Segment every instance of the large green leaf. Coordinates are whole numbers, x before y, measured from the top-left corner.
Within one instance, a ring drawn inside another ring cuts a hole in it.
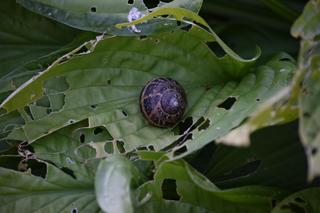
[[[310,188],[298,192],[291,195],[278,204],[272,211],[272,213],[287,213],[306,212],[315,212],[313,213],[319,212],[320,206],[319,204],[320,188]]]
[[[58,57],[70,50],[65,48],[57,52],[56,51],[72,41],[80,32],[80,31],[73,29],[57,23],[51,20],[35,14],[26,10],[11,0],[3,0],[1,4],[0,13],[0,93],[7,93],[19,87],[24,81],[28,80],[31,76],[40,71],[46,66]],[[75,45],[79,45],[78,41]],[[39,57],[41,60],[37,61]]]
[[[161,31],[166,31],[171,30],[177,27],[177,22],[173,20],[163,19],[156,19],[139,27],[140,33],[131,29],[126,29],[120,30],[114,27],[115,24],[128,21],[130,12],[133,12],[133,9],[137,9],[136,13],[140,13],[140,16],[148,14],[150,8],[147,7],[142,0],[129,1],[125,0],[109,1],[97,0],[93,1],[81,0],[76,1],[68,0],[55,0],[51,1],[47,0],[17,0],[20,4],[33,11],[63,23],[80,29],[104,33],[108,33],[120,35],[150,34]],[[202,4],[202,0],[175,0],[168,3],[164,2],[159,3],[158,7],[169,7],[174,8],[181,7],[197,12],[200,10]]]
[[[176,150],[186,145],[187,150],[182,156],[200,148],[213,140],[222,136],[238,125],[255,110],[256,106],[270,96],[288,84],[291,78],[294,65],[289,61],[283,61],[281,57],[276,57],[264,66],[254,67],[254,62],[238,61],[227,55],[221,58],[216,57],[204,43],[202,38],[196,29],[189,32],[179,31],[172,33],[168,33],[143,39],[118,37],[108,38],[96,42],[87,54],[74,55],[71,59],[63,63],[57,62],[47,70],[17,90],[2,106],[9,111],[22,108],[29,103],[42,97],[49,100],[49,106],[39,105],[39,100],[29,105],[30,110],[35,109],[31,117],[25,112],[26,122],[23,128],[27,138],[30,143],[56,130],[84,119],[88,119],[90,128],[104,126],[111,134],[113,142],[122,142],[126,151],[130,151],[142,146],[148,146],[152,145],[155,150],[159,150],[179,139],[183,142],[192,135],[192,140],[188,140],[172,151],[177,155]],[[185,87],[188,98],[188,109],[185,117],[191,117],[194,125],[189,132],[178,135],[169,129],[163,129],[150,126],[141,115],[138,102],[140,91],[146,82],[157,76],[168,76],[177,80]],[[224,105],[230,101],[235,101],[232,107]],[[207,125],[195,128],[203,122]]]
[[[77,180],[73,178],[59,169],[47,163],[47,173],[45,178],[34,176],[28,173],[24,173],[2,168],[0,168],[0,212],[18,212],[64,212],[68,213],[73,212],[100,212],[100,209],[96,201],[92,182]]]
[[[274,188],[252,186],[248,187],[236,188],[228,190],[220,190],[211,182],[183,161],[173,161],[175,162],[162,163],[158,166],[154,177],[154,181],[148,182],[140,188],[142,196],[146,196],[145,193],[149,192],[149,203],[163,199],[178,200],[183,203],[187,203],[204,208],[210,211],[217,212],[269,212],[272,206],[270,201],[277,200],[281,195],[281,191]],[[145,205],[149,204],[147,201]]]

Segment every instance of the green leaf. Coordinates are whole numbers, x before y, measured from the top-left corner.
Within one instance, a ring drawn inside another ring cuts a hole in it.
[[[297,82],[295,82],[296,90],[296,98],[299,102],[300,112],[300,136],[305,146],[305,150],[308,156],[309,178],[310,180],[320,174],[320,156],[318,151],[320,147],[320,138],[318,133],[320,124],[318,120],[320,115],[319,105],[320,89],[319,85],[320,79],[320,44],[319,40],[320,30],[319,32],[320,22],[320,0],[311,0],[306,6],[302,14],[298,19],[292,29],[292,34],[297,37],[299,36],[302,38],[299,59],[299,70],[296,75]]]
[[[158,32],[171,30],[177,28],[177,22],[172,20],[163,19],[163,18],[156,19],[149,23],[144,24],[140,29],[142,33],[138,33],[130,29],[126,29],[120,30],[114,27],[115,24],[128,21],[129,20],[128,16],[132,8],[136,8],[142,16],[149,13],[149,8],[145,5],[143,1],[131,1],[134,3],[129,3],[127,0],[107,1],[100,0],[93,2],[82,0],[75,1],[69,0],[58,1],[58,0],[51,1],[47,0],[18,0],[18,2],[25,7],[35,12],[63,23],[83,30],[120,35],[137,35],[141,34],[146,35],[152,34]],[[202,0],[175,0],[168,3],[163,2],[159,3],[158,7],[186,8],[195,12],[199,12],[202,4]]]
[[[274,188],[252,186],[248,187],[236,188],[228,190],[221,190],[219,189],[207,179],[183,161],[168,162],[170,163],[165,162],[160,164],[155,173],[154,181],[144,185],[140,189],[143,195],[144,187],[150,189],[146,191],[152,194],[149,203],[164,198],[178,200],[183,203],[187,203],[204,208],[210,211],[217,212],[269,212],[271,209],[271,199],[277,199],[281,192]],[[172,184],[171,192],[176,191],[174,197],[170,195],[168,190],[169,184]]]
[[[318,0],[310,0],[306,5],[302,14],[296,21],[293,26],[291,30],[291,34],[295,37],[300,37],[304,39],[312,39],[318,35],[320,34],[320,29],[319,25],[320,21],[320,1]]]
[[[100,212],[99,206],[96,202],[92,182],[77,180],[68,175],[57,168],[47,163],[47,171],[46,178],[39,177],[26,173],[19,172],[3,168],[0,168],[0,211],[3,212],[49,212],[89,212]]]
[[[207,35],[208,39],[210,39],[210,41],[214,41],[217,42],[226,53],[233,58],[239,61],[248,62],[255,61],[258,57],[259,59],[260,53],[261,53],[259,48],[257,48],[257,52],[256,56],[251,59],[246,60],[242,58],[238,55],[222,41],[219,37],[211,28],[206,21],[195,13],[189,10],[182,8],[159,8],[153,12],[141,18],[128,23],[117,24],[116,27],[120,28],[132,26],[146,22],[152,20],[157,17],[168,15],[179,21],[184,22],[188,24],[194,25],[194,26],[193,30],[197,30],[197,33],[201,34],[201,30],[204,30],[196,24],[193,23],[195,22],[202,25],[207,28],[209,33]]]
[[[300,126],[300,133],[303,143],[304,141],[306,151],[309,161],[309,178],[311,179],[315,176],[320,175],[320,155],[319,151],[320,147],[320,132],[319,134],[320,126],[319,122],[320,118],[320,109],[319,105],[320,91],[320,54],[313,56],[310,60],[310,66],[306,73],[304,81],[303,86],[300,91],[299,101],[301,109],[300,118],[301,119]]]
[[[311,188],[300,191],[291,195],[278,204],[272,211],[272,213],[285,213],[306,212],[318,212],[320,208],[319,201],[320,192],[320,188],[316,188]]]
[[[180,138],[185,141],[191,133],[193,138],[171,151],[176,153],[172,157],[176,157],[178,149],[186,144],[187,150],[182,156],[201,148],[208,143],[224,135],[237,126],[249,115],[253,112],[260,103],[287,85],[290,80],[294,66],[290,61],[282,61],[281,57],[275,58],[265,65],[260,67],[254,67],[254,63],[238,61],[227,55],[221,58],[216,57],[203,42],[202,35],[192,30],[190,32],[178,31],[174,34],[168,33],[143,39],[135,38],[113,37],[90,43],[93,47],[85,54],[73,55],[77,50],[70,54],[71,59],[62,63],[58,60],[47,70],[21,87],[8,99],[3,103],[3,107],[10,111],[18,108],[22,108],[27,104],[38,99],[38,101],[28,106],[39,105],[39,98],[48,98],[51,106],[46,106],[47,114],[29,117],[23,128],[29,143],[61,128],[88,118],[90,128],[101,126],[105,127],[111,135],[113,143],[123,143],[125,151],[130,151],[143,146],[147,147],[151,145],[157,151],[171,144]],[[163,129],[150,126],[141,114],[138,101],[140,92],[146,82],[156,76],[167,76],[177,80],[183,85],[186,90],[189,104],[185,118],[191,117],[194,125],[192,132],[188,132],[178,135],[169,129]],[[57,88],[64,86],[66,90],[62,92],[50,87],[51,82],[58,82]],[[234,105],[229,109],[225,109],[223,103],[230,100],[235,100]],[[206,123],[200,128],[195,128],[202,123]]]
[[[133,189],[138,186],[139,180],[141,178],[139,172],[135,166],[127,159],[119,155],[115,155],[101,161],[98,167],[95,179],[95,189],[97,200],[102,210],[109,213],[130,213],[134,212],[135,201],[135,197]]]
[[[222,188],[229,188],[250,185],[260,185],[278,187],[288,190],[298,190],[306,186],[307,182],[307,158],[302,144],[299,138],[298,129],[298,121],[287,124],[268,127],[254,132],[250,137],[252,142],[249,147],[237,147],[227,146],[223,144],[209,144],[196,154],[190,160],[192,165],[217,185]]]
[[[71,49],[61,49],[63,47],[72,41],[80,32],[80,31],[58,24],[49,19],[40,16],[26,10],[11,0],[3,0],[0,10],[0,78],[0,93],[6,93],[12,91],[18,87],[36,73],[42,70],[43,66],[47,66],[47,63],[51,63],[57,56],[60,56]],[[37,59],[41,57],[41,61]],[[59,48],[60,51],[56,52]]]

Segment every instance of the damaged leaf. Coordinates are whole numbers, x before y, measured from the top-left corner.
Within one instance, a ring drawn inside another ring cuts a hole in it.
[[[64,78],[68,85],[66,91],[62,92],[64,99],[63,107],[38,119],[29,120],[23,127],[29,143],[61,128],[88,118],[89,128],[102,126],[106,128],[113,139],[123,146],[125,152],[133,151],[139,147],[147,147],[151,145],[157,151],[173,144],[166,149],[172,152],[168,155],[173,159],[182,153],[181,157],[198,149],[210,142],[226,134],[233,128],[239,125],[247,116],[251,114],[260,103],[256,99],[264,100],[287,85],[291,78],[294,65],[289,61],[283,61],[281,57],[276,57],[263,66],[255,67],[253,62],[239,61],[227,55],[221,58],[214,55],[195,31],[191,30],[190,32],[178,31],[174,34],[166,33],[141,40],[137,38],[114,37],[101,40],[96,43],[95,49],[87,54],[80,54],[61,64],[57,61],[53,66],[22,87],[10,98],[3,103],[3,107],[10,111],[14,110],[40,98],[49,97],[45,82],[55,78]],[[173,78],[183,85],[187,94],[188,106],[185,118],[191,117],[192,124],[180,135],[169,129],[163,129],[150,126],[140,113],[139,102],[140,92],[146,82],[157,76],[165,76]],[[236,98],[226,110],[221,104],[229,97]],[[280,72],[283,68],[287,72]]]

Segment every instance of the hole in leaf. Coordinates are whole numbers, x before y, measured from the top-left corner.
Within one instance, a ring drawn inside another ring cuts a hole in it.
[[[105,143],[104,149],[108,154],[112,154],[114,151],[113,143],[109,142],[107,143]]]
[[[187,152],[187,148],[188,147],[184,146],[178,149],[179,150],[174,151],[173,155],[174,157],[182,154],[186,152]]]
[[[258,98],[255,100],[258,102],[261,100]]]
[[[125,151],[124,146],[124,142],[122,141],[117,140],[116,142],[117,146],[118,149],[120,153],[124,153]]]
[[[110,85],[111,85],[111,80],[107,80],[107,84]]]
[[[164,199],[171,200],[180,200],[180,197],[177,192],[177,187],[176,180],[172,179],[164,179],[164,180],[161,187],[162,191],[162,196]]]
[[[128,4],[133,4],[134,2],[134,0],[128,0]]]
[[[147,36],[139,36],[139,38],[138,36],[139,40],[146,40],[147,38]]]
[[[272,198],[271,203],[272,208],[274,208],[276,206],[277,202],[277,200],[273,199]]]
[[[308,112],[303,112],[303,116],[309,118],[311,117],[311,114]]]
[[[96,12],[97,11],[96,7],[91,7],[90,10],[92,12]]]
[[[124,110],[122,110],[122,114],[126,117],[128,116],[127,112]]]
[[[90,106],[92,109],[96,109],[97,105],[95,104]]]
[[[192,26],[193,25],[189,24],[185,26],[181,28],[181,29],[185,31],[189,31],[192,27]]]
[[[237,99],[234,97],[229,97],[217,106],[219,108],[223,108],[227,110],[228,110],[233,106]]]
[[[293,61],[289,58],[282,58],[278,61]]]
[[[148,148],[148,150],[153,151],[155,150],[153,146],[151,145],[149,145]]]
[[[295,213],[306,213],[305,209],[302,207],[294,203],[290,203],[288,204],[282,205],[280,208],[284,210],[288,209]]]
[[[25,161],[21,161],[18,166],[18,170],[21,171],[31,171],[31,173],[32,175],[44,178],[46,177],[46,171],[47,171],[46,167],[47,167],[45,163],[42,163],[36,160],[32,159],[31,160]]]
[[[96,135],[104,131],[103,130],[101,127],[96,127],[94,130],[94,135]]]
[[[157,7],[160,2],[159,0],[143,0],[143,2],[148,9],[151,9]]]
[[[319,150],[315,147],[314,146],[311,150],[311,155],[316,155],[318,151]]]
[[[85,142],[85,135],[84,134],[80,134],[80,142],[83,143]]]
[[[296,197],[294,200],[299,203],[305,203],[307,202],[300,197]]]
[[[161,41],[159,39],[155,39],[154,41],[155,43],[159,43]]]
[[[70,169],[66,167],[62,167],[61,170],[75,179],[76,179],[76,177],[73,171]]]
[[[192,117],[187,117],[186,119],[178,123],[178,124],[173,130],[176,134],[177,135],[181,135],[190,128],[193,123],[193,121]]]
[[[85,46],[82,46],[79,50],[74,53],[75,54],[79,54],[88,52],[89,49]]]
[[[30,106],[26,106],[25,105],[24,110],[29,117],[33,120],[34,120],[34,118],[29,107]]]
[[[74,208],[69,212],[72,213],[78,213],[78,211],[79,213],[78,208]]]
[[[147,151],[148,150],[147,147],[146,147],[142,146],[144,147],[139,147],[135,150],[143,151]]]
[[[207,129],[210,125],[210,121],[211,120],[207,119],[206,120],[201,126],[200,125],[198,129],[199,131]]]

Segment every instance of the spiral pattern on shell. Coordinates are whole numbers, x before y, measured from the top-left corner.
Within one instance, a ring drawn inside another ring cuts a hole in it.
[[[170,78],[165,77],[161,77],[149,81],[143,89],[140,96],[140,107],[142,112],[144,116],[152,125],[160,127],[170,127],[174,126],[177,122],[181,120],[185,111],[187,104],[186,94],[182,86],[176,81]]]

